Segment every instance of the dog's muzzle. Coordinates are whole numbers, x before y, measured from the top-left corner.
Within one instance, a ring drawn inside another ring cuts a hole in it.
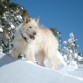
[[[32,35],[30,35],[30,38],[34,40],[37,33],[35,32],[34,31]]]
[[[30,35],[30,38],[34,40],[35,38],[35,36],[34,35]]]

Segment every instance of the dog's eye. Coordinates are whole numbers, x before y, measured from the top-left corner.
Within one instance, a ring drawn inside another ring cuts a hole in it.
[[[33,27],[28,27],[31,28]]]

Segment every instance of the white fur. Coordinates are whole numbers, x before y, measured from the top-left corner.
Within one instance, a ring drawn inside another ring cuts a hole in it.
[[[21,24],[18,29],[16,33],[16,35],[14,41],[13,40],[14,47],[11,53],[11,56],[14,57],[18,58],[18,55],[23,53],[24,54],[26,55],[26,59],[32,61],[34,63],[35,63],[35,59],[37,59],[39,63],[39,65],[45,66],[44,65],[44,61],[46,57],[49,61],[51,65],[52,69],[56,68],[57,66],[60,62],[60,60],[57,54],[56,54],[58,50],[58,41],[56,37],[55,37],[51,31],[43,26],[39,28],[38,29],[38,24],[33,18],[30,22],[30,23],[25,24]],[[34,40],[29,38],[29,34],[32,34],[33,30],[34,31],[37,33]],[[22,38],[21,33],[22,31],[22,33],[27,39],[28,43]],[[33,27],[30,31],[30,29],[28,29],[29,28],[29,25]],[[25,31],[27,30],[27,28],[29,31],[28,30],[26,34]],[[26,27],[26,30],[25,29]]]

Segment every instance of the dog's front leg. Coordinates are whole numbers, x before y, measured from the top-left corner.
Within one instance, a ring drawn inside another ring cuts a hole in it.
[[[31,61],[35,64],[35,56],[33,55],[26,55],[26,60]]]
[[[34,51],[29,50],[25,51],[26,59],[26,60],[31,61],[35,64],[36,63],[35,60],[35,54],[32,52]]]

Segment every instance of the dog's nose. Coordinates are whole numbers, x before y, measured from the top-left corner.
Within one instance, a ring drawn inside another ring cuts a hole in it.
[[[33,35],[36,35],[36,32],[33,32]]]

